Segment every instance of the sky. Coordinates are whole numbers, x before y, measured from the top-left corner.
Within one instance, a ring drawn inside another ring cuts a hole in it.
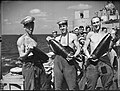
[[[35,23],[34,34],[52,34],[50,33],[54,30],[57,30],[59,33],[59,29],[57,23],[57,22],[64,19],[68,19],[69,25],[69,29],[72,30],[72,21],[74,21],[75,17],[74,13],[76,10],[80,10],[87,9],[90,11],[90,18],[92,18],[95,14],[96,11],[98,11],[103,8],[107,1],[2,1],[1,5],[1,9],[2,31],[2,35],[7,34],[23,34],[25,32],[23,28],[23,25],[21,24],[20,23],[23,18],[29,15],[35,17]]]

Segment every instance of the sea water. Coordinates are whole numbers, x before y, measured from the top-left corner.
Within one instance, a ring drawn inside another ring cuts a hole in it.
[[[1,70],[2,68],[2,74],[4,75],[8,73],[10,69],[16,66],[15,61],[16,63],[16,61],[19,56],[17,46],[17,39],[22,35],[2,35],[1,51],[1,59],[2,65]],[[47,43],[46,38],[49,34],[36,34],[38,35],[33,35],[37,37],[38,48],[42,50],[43,52],[48,53],[49,52],[49,48]]]

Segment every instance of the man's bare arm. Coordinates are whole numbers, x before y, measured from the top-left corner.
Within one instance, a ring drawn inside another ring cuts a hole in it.
[[[75,44],[77,50],[76,51],[74,55],[75,58],[80,52],[80,46],[77,36],[76,36],[74,40],[74,44]]]
[[[89,59],[90,55],[87,48],[88,48],[88,46],[90,42],[91,33],[88,33],[88,35],[86,37],[85,43],[83,47],[83,50],[87,57],[88,57]]]

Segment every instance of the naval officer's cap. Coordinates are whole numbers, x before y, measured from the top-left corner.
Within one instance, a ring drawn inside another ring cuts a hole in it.
[[[21,22],[21,24],[25,25],[29,23],[34,22],[35,18],[31,16],[28,16],[24,18]]]

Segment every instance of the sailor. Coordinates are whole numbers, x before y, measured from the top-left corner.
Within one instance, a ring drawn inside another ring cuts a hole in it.
[[[68,90],[73,90],[77,89],[76,78],[77,74],[77,70],[76,70],[75,66],[71,60],[76,61],[72,59],[74,58],[72,57],[76,57],[79,54],[80,50],[80,48],[78,40],[76,35],[72,33],[69,33],[68,28],[68,20],[65,20],[57,22],[58,25],[60,30],[61,34],[54,39],[59,42],[61,45],[65,47],[66,46],[68,46],[74,50],[74,45],[76,48],[76,50],[74,55],[73,56],[69,56],[67,59],[66,61],[66,59],[59,55],[56,55],[55,59],[54,60],[54,68],[55,84],[55,90],[57,90],[66,89],[65,86],[64,82],[65,83],[66,83],[68,87],[67,89],[70,89]],[[46,39],[49,41],[51,38],[48,36]],[[69,63],[67,60],[70,60]]]
[[[46,82],[47,82],[46,77],[46,76],[43,65],[42,66],[42,62],[34,53],[34,49],[37,48],[37,40],[33,34],[34,26],[34,24],[35,18],[30,16],[25,17],[23,20],[22,18],[21,24],[23,24],[23,27],[25,31],[25,34],[24,34],[18,38],[17,43],[18,50],[19,54],[19,59],[23,62],[22,73],[25,80],[25,86],[24,90],[38,90],[42,89],[44,90],[48,89],[48,86]]]
[[[101,77],[101,79],[102,85],[104,90],[109,90],[110,86],[110,82],[112,81],[113,76],[113,72],[111,67],[105,63],[100,61],[98,60],[100,59],[91,59],[90,65],[87,67],[86,72],[86,76],[85,74],[87,81],[87,89],[90,90],[95,90],[97,83],[98,78]],[[105,37],[106,33],[104,33],[104,34],[100,32],[101,30],[101,18],[97,16],[95,18],[94,16],[91,20],[91,25],[92,25],[94,30],[88,33],[88,35],[87,35],[85,43],[83,48],[87,58],[90,59],[88,58],[92,58],[91,55],[92,53],[103,38]],[[108,63],[110,63],[110,59],[107,54],[102,57],[104,58],[102,59],[107,60]],[[88,52],[88,49],[87,49],[90,44],[90,52]],[[80,89],[83,83],[82,82],[80,84],[79,83]],[[104,49],[103,50],[104,52]]]
[[[57,37],[57,31],[52,31],[52,35],[54,39],[55,38]]]

